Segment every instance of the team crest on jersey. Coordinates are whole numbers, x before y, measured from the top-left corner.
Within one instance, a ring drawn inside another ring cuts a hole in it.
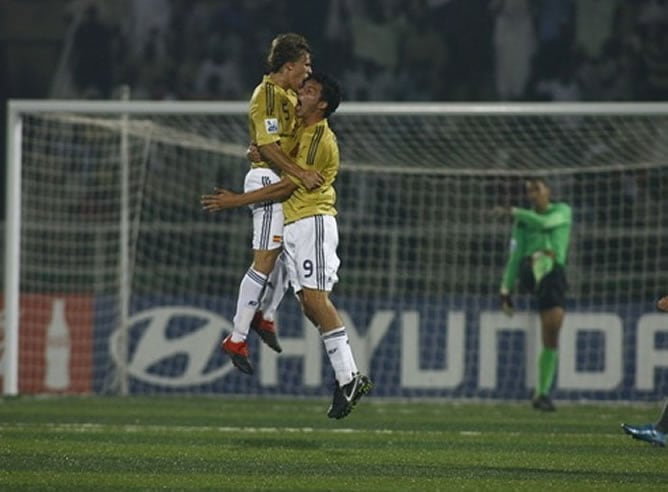
[[[276,118],[269,118],[264,120],[265,124],[266,132],[269,134],[275,134],[279,132],[279,128],[278,119]]]

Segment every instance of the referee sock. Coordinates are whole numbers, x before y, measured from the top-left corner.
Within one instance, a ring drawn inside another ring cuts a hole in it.
[[[537,395],[549,395],[555,377],[558,354],[557,349],[543,348],[539,356],[538,363],[538,378]]]
[[[657,430],[664,433],[668,433],[668,398],[664,405],[664,407],[659,420],[655,426]]]
[[[345,327],[340,327],[323,334],[322,339],[330,361],[335,373],[335,377],[340,387],[352,381],[353,377],[358,371],[350,346]]]
[[[231,338],[232,342],[238,343],[245,340],[248,334],[250,328],[250,324],[257,309],[262,291],[268,277],[250,267],[241,281],[238,296],[236,313],[233,320],[234,324],[234,328]]]

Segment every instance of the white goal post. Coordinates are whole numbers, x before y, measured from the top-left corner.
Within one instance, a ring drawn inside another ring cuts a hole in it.
[[[378,397],[525,399],[534,384],[539,322],[526,295],[516,294],[518,313],[510,320],[499,311],[497,295],[511,224],[492,222],[486,212],[495,205],[526,205],[522,178],[533,175],[545,176],[557,199],[571,203],[575,218],[568,270],[570,288],[555,391],[556,399],[633,401],[661,398],[668,389],[668,318],[653,311],[656,297],[668,292],[668,103],[520,103],[516,104],[344,103],[331,120],[341,148],[342,164],[337,184],[342,267],[333,297],[342,312],[359,365],[371,373]],[[254,379],[238,374],[216,347],[230,327],[238,283],[250,262],[250,218],[246,209],[205,215],[199,207],[199,196],[218,186],[241,190],[246,169],[247,102],[28,101],[9,101],[7,120],[7,198],[5,232],[3,393],[240,393],[324,396],[330,375],[315,330],[304,321],[293,298],[287,298],[277,320],[285,350],[279,357],[251,339],[251,351],[259,373]]]

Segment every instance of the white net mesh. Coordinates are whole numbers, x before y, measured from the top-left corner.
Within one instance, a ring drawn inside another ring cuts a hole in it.
[[[523,176],[546,175],[556,199],[570,203],[575,213],[568,272],[570,288],[554,396],[559,399],[644,399],[661,397],[668,388],[668,318],[654,312],[653,303],[668,287],[666,244],[668,168],[668,112],[641,113],[620,106],[618,111],[597,112],[580,105],[576,114],[519,111],[522,107],[498,107],[489,113],[457,106],[350,105],[331,118],[341,146],[342,168],[337,183],[340,234],[341,280],[331,296],[344,315],[358,363],[376,381],[375,396],[468,397],[524,399],[534,385],[539,323],[526,296],[517,295],[517,316],[507,319],[498,310],[497,295],[511,224],[492,222],[486,212],[495,205],[525,205]],[[216,347],[231,326],[239,281],[250,263],[250,214],[244,209],[209,215],[201,211],[198,198],[218,185],[241,190],[246,169],[247,119],[245,113],[189,114],[173,103],[171,114],[131,114],[126,122],[119,114],[30,113],[23,116],[22,153],[20,392],[119,392],[126,373],[130,393],[189,392],[313,395],[328,394],[332,375],[315,330],[303,320],[295,300],[287,297],[279,312],[279,328],[285,351],[278,357],[251,337],[251,354],[259,373],[253,378],[238,373]],[[122,265],[129,270],[129,329],[121,331]],[[123,210],[122,180],[123,138],[127,138],[128,208]],[[123,217],[127,219],[130,257],[124,263],[120,258]],[[64,317],[59,314],[56,299],[65,299]]]

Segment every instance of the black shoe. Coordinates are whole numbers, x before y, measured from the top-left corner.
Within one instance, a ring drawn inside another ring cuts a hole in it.
[[[329,418],[341,419],[348,415],[359,399],[373,388],[373,384],[368,377],[358,373],[354,375],[353,380],[342,387],[337,383],[334,393],[332,403],[329,408],[327,414]]]
[[[546,412],[553,412],[557,410],[553,403],[549,396],[545,395],[539,395],[532,399],[532,405],[534,409]]]
[[[279,344],[275,325],[273,321],[265,320],[262,316],[262,312],[257,311],[249,327],[258,334],[263,342],[276,352],[281,354],[282,348]]]

